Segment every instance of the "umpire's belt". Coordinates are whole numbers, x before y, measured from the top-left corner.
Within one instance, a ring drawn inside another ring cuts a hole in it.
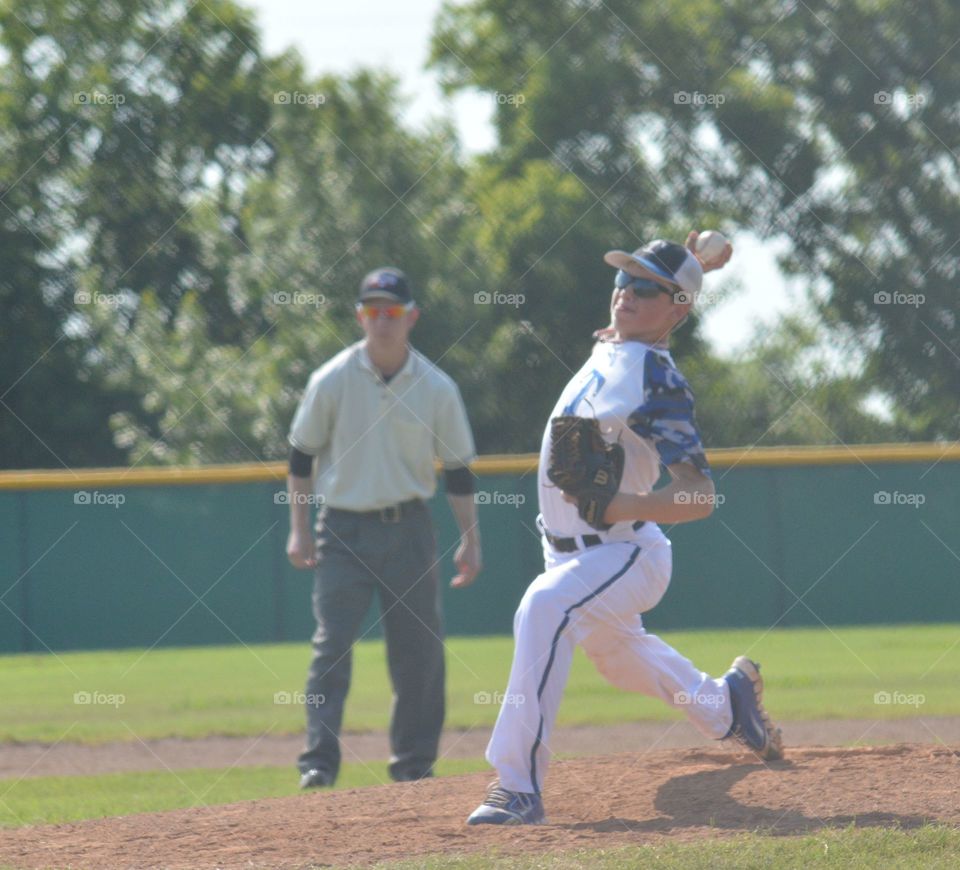
[[[582,548],[588,548],[605,542],[601,535],[590,534],[574,537],[555,537],[541,525],[541,531],[554,550],[561,552],[574,552]],[[632,528],[637,531],[644,525],[646,521],[637,521],[632,524]]]
[[[423,499],[415,498],[404,502],[369,511],[355,511],[336,508],[328,508],[328,513],[337,513],[356,516],[368,519],[373,519],[385,523],[398,523],[401,519],[415,512],[419,512],[427,508]]]

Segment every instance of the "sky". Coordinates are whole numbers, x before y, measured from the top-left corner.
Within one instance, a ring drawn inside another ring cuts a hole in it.
[[[295,46],[311,74],[342,74],[362,66],[388,69],[399,77],[402,91],[411,99],[403,114],[404,121],[415,128],[434,116],[454,117],[466,153],[479,153],[492,147],[496,140],[491,124],[493,104],[489,97],[471,93],[450,100],[441,95],[436,74],[425,70],[433,21],[441,6],[441,0],[350,0],[346,2],[289,0],[241,0],[256,13],[267,56]],[[774,242],[762,242],[749,233],[729,234],[735,250],[733,259],[720,276],[707,276],[704,287],[710,304],[703,321],[702,331],[717,353],[733,357],[746,350],[756,324],[774,322],[785,310],[806,309],[806,292],[800,284],[786,281],[774,262],[779,245]]]

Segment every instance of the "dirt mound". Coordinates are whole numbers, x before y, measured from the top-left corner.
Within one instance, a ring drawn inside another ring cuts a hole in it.
[[[503,854],[534,851],[541,853],[644,843],[664,837],[686,840],[759,830],[782,835],[847,825],[916,827],[926,822],[960,824],[955,788],[960,752],[927,746],[899,745],[882,747],[794,749],[783,762],[763,764],[750,754],[716,750],[676,750],[556,761],[544,791],[549,825],[527,828],[465,827],[464,819],[483,795],[489,776],[480,774],[340,792],[314,792],[300,796],[61,825],[0,831],[0,863],[20,867],[68,866],[79,868],[294,868],[331,865],[361,865],[439,853],[467,853],[495,850]]]

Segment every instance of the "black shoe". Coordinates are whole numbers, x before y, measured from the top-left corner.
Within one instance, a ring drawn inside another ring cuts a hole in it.
[[[327,771],[318,769],[310,769],[301,774],[299,786],[303,789],[329,787],[333,785],[335,777]]]
[[[425,771],[410,771],[412,770],[391,771],[391,777],[396,782],[403,782],[416,781],[429,778],[433,778],[434,774],[432,768]]]

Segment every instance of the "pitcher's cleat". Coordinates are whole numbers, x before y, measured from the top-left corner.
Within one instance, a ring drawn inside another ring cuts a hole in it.
[[[544,824],[545,820],[544,809],[540,795],[532,793],[511,792],[501,787],[498,779],[490,785],[486,800],[467,818],[467,824],[530,825]]]
[[[734,737],[765,760],[778,760],[783,758],[783,750],[781,730],[773,724],[763,705],[763,682],[760,672],[760,666],[745,656],[738,656],[724,678],[729,687],[733,719],[730,730],[723,739]]]

